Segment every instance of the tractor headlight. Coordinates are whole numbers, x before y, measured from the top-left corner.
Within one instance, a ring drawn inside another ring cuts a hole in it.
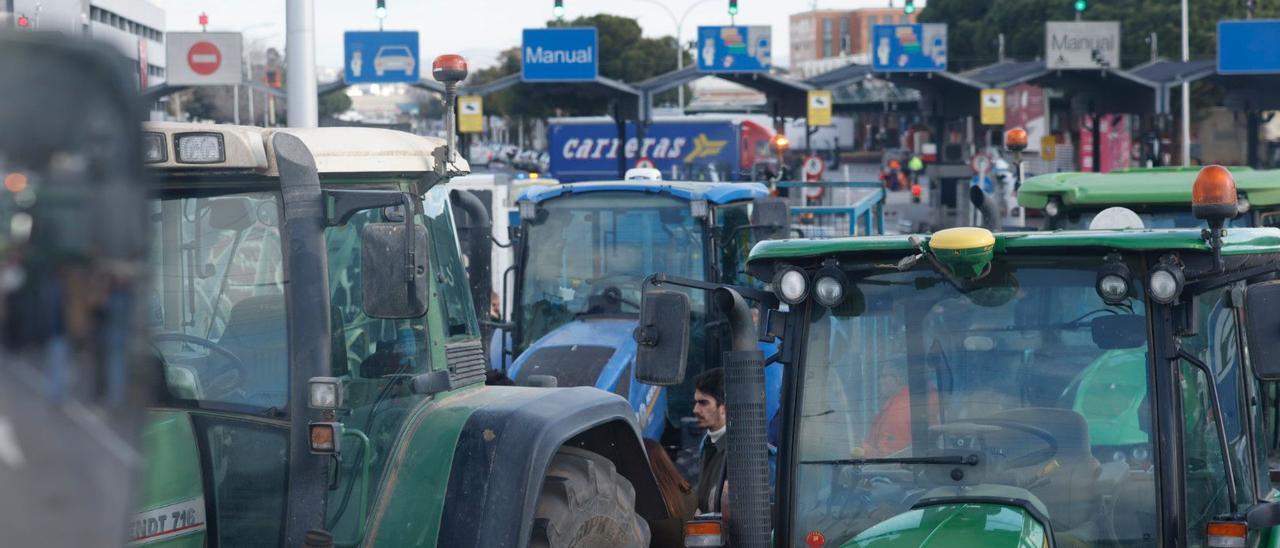
[[[526,200],[518,202],[519,215],[522,222],[527,221],[531,221],[535,219],[537,215],[537,203]]]
[[[845,297],[845,287],[847,279],[843,271],[836,267],[824,267],[815,275],[814,290],[814,298],[820,304],[829,308],[837,307],[842,303]]]
[[[339,378],[333,377],[311,377],[308,382],[308,406],[313,409],[332,410],[339,408],[341,404],[341,391]]]
[[[205,164],[220,163],[226,160],[223,137],[220,133],[202,132],[196,133],[187,133],[175,135],[176,159],[178,163],[193,164]]]
[[[786,266],[779,270],[773,283],[775,292],[779,300],[790,305],[800,304],[808,295],[808,280],[803,270],[793,266]]]
[[[1062,212],[1062,205],[1057,197],[1048,199],[1050,200],[1044,205],[1044,212],[1050,217],[1058,217]]]
[[[1127,300],[1130,294],[1130,285],[1131,275],[1129,269],[1120,256],[1116,255],[1109,255],[1103,267],[1099,270],[1096,280],[1096,291],[1106,304],[1112,305],[1119,304]]]
[[[148,164],[159,163],[164,163],[167,159],[167,151],[165,145],[165,137],[163,133],[153,132],[144,132],[142,141],[143,147],[144,163]]]
[[[1178,298],[1184,283],[1184,277],[1181,269],[1174,265],[1162,262],[1151,271],[1148,281],[1148,291],[1151,297],[1155,302],[1166,305],[1174,303]]]

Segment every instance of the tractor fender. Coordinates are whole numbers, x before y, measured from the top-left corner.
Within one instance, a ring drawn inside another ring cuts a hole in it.
[[[631,406],[621,397],[591,387],[556,389],[508,389],[504,397],[475,409],[464,424],[454,451],[437,546],[464,547],[524,547],[531,536],[536,503],[549,462],[560,447],[568,445],[593,451],[612,461],[620,474],[632,484],[636,493],[636,511],[648,521],[666,518],[665,505],[649,466]]]

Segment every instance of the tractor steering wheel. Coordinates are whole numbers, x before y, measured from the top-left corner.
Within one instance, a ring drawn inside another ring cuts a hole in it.
[[[204,347],[215,353],[225,357],[229,363],[221,368],[216,374],[212,375],[207,387],[208,391],[220,395],[224,395],[242,386],[247,377],[246,369],[243,362],[237,355],[218,343],[202,337],[181,333],[164,333],[152,335],[152,343],[176,342],[189,343]],[[219,381],[230,374],[234,374],[232,380],[221,383],[226,386],[220,386]],[[160,352],[163,357],[165,352]]]

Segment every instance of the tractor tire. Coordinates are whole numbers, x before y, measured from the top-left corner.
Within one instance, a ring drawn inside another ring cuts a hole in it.
[[[627,479],[618,474],[613,463],[597,453],[577,448],[563,447],[553,457],[537,500],[530,548],[645,548],[649,546],[650,532],[646,521],[635,512],[635,490]]]

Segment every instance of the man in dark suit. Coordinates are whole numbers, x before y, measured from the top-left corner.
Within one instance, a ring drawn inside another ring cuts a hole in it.
[[[704,372],[695,379],[694,407],[693,413],[700,427],[704,428],[707,432],[702,441],[698,482],[695,490],[699,513],[722,512],[721,498],[726,476],[726,457],[728,442],[726,435],[726,416],[724,380],[723,369],[716,368]]]

